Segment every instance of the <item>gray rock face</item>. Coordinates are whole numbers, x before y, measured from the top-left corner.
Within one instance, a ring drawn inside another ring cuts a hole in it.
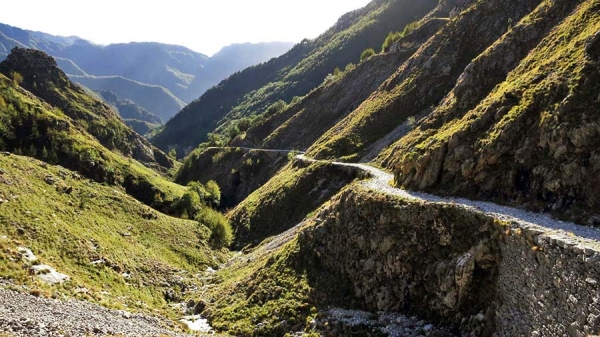
[[[438,324],[448,325],[474,335],[517,336],[552,336],[559,335],[582,336],[600,333],[600,304],[597,300],[600,276],[600,251],[597,242],[584,240],[554,231],[544,231],[517,223],[498,220],[475,209],[466,208],[458,204],[415,201],[371,191],[361,186],[346,190],[333,199],[330,205],[314,217],[322,220],[300,234],[299,239],[302,248],[308,256],[318,256],[324,268],[344,274],[354,286],[355,295],[363,300],[367,310],[399,311],[412,313]]]

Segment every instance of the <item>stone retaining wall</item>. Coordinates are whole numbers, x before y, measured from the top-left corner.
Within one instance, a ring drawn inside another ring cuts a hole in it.
[[[598,284],[600,280],[600,255],[594,244],[571,239],[567,233],[547,233],[535,227],[526,227],[497,220],[480,212],[454,204],[416,202],[372,191],[355,184],[342,192],[314,217],[314,225],[303,232],[299,240],[306,253],[318,255],[323,266],[346,275],[354,286],[355,295],[363,300],[367,310],[399,311],[418,315],[427,319],[479,335],[516,336],[583,336],[600,332],[600,295]]]

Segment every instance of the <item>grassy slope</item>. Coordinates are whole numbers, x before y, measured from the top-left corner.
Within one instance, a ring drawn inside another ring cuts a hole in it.
[[[105,182],[118,185],[123,184],[128,175],[139,181],[145,181],[156,189],[156,193],[161,194],[163,200],[172,200],[181,196],[186,191],[184,187],[167,181],[156,172],[134,160],[128,159],[118,152],[109,151],[85,130],[60,110],[40,101],[37,97],[17,86],[11,80],[0,74],[0,131],[0,149],[30,155],[54,163],[61,163],[66,167],[80,172],[85,176],[99,182]],[[138,191],[138,197],[151,205],[154,196],[143,195],[145,191]]]
[[[192,274],[202,271],[208,266],[215,266],[217,254],[209,249],[206,243],[209,233],[208,229],[195,222],[168,217],[142,204],[125,194],[124,190],[95,183],[59,166],[48,165],[35,159],[13,155],[7,156],[1,155],[0,160],[0,198],[6,200],[0,206],[0,277],[52,292],[99,302],[110,307],[137,309],[167,309],[162,293],[181,275],[186,279]],[[56,288],[50,288],[31,278],[16,254],[17,246],[29,247],[41,261],[72,277],[72,281]],[[48,184],[45,180],[50,175],[57,180],[54,184]],[[87,288],[89,292],[77,292],[78,288]],[[93,265],[96,260],[104,260],[104,263]],[[122,273],[130,273],[132,277],[124,277]],[[184,274],[175,274],[181,270],[187,270]]]
[[[488,96],[472,109],[447,121],[444,105],[421,128],[417,128],[382,155],[381,162],[390,167],[395,167],[397,183],[410,187],[461,194],[476,197],[494,198],[502,202],[516,202],[539,210],[552,208],[570,219],[593,224],[587,217],[597,213],[600,201],[594,187],[598,184],[599,166],[597,148],[599,119],[591,111],[598,111],[598,53],[593,56],[591,38],[600,30],[599,1],[582,1],[574,12],[567,11],[570,16],[553,29]],[[552,7],[557,5],[552,5],[525,19],[524,26],[552,13]],[[429,172],[428,168],[439,167],[438,163],[443,163],[439,172]]]
[[[541,0],[532,0],[515,3],[503,1],[488,0],[477,2],[447,24],[414,55],[408,60],[375,92],[354,111],[326,133],[309,148],[308,153],[314,157],[327,158],[344,157],[360,155],[367,147],[386,135],[409,118],[429,109],[437,104],[453,86],[466,66],[478,55],[501,36],[508,28],[510,22],[518,20],[527,13],[528,9]],[[488,16],[491,20],[480,20]]]
[[[430,0],[420,1],[418,5],[408,1],[378,1],[372,2],[364,8],[344,15],[333,27],[315,40],[302,42],[280,57],[258,66],[249,68],[234,75],[208,91],[200,98],[186,107],[166,125],[164,129],[153,138],[153,143],[163,150],[174,146],[180,150],[189,150],[207,139],[207,133],[214,129],[219,121],[224,122],[253,114],[260,114],[269,106],[278,100],[291,101],[294,96],[303,96],[322,83],[324,78],[337,67],[343,68],[349,63],[358,61],[361,52],[368,47],[379,48],[388,31],[402,29],[405,25],[421,17],[435,5],[436,1]]]
[[[214,286],[203,288],[196,296],[202,298],[206,306],[202,314],[209,318],[211,325],[219,331],[226,331],[237,336],[282,336],[291,331],[305,331],[310,336],[319,336],[311,322],[317,316],[320,309],[332,306],[359,307],[353,299],[351,287],[335,273],[321,273],[319,264],[311,259],[310,254],[301,251],[296,237],[289,240],[284,240],[282,245],[272,250],[265,246],[256,248],[249,258],[234,259],[227,267],[216,274]],[[345,336],[344,332],[337,332]]]
[[[251,194],[241,203],[228,214],[236,233],[235,246],[242,247],[248,244],[255,245],[267,237],[278,234],[296,225],[310,212],[314,210],[356,177],[356,173],[352,169],[347,170],[325,163],[316,163],[308,165],[298,161],[294,161],[280,171],[265,184]]]
[[[348,69],[337,76],[330,82],[312,91],[297,104],[292,105],[270,117],[262,120],[247,131],[241,138],[265,148],[283,148],[306,149],[324,133],[349,114],[374,92],[382,83],[395,73],[398,68],[447,22],[446,20],[430,20],[423,18],[424,24],[398,42],[402,47],[396,52],[376,55],[359,63],[356,67]]]
[[[261,147],[270,148],[299,149],[306,149],[321,135],[357,106],[386,79],[390,76],[408,55],[388,54],[386,55],[378,55],[360,64],[353,70],[343,73],[331,83],[312,91],[297,104],[293,105],[255,125],[245,133],[244,138]]]

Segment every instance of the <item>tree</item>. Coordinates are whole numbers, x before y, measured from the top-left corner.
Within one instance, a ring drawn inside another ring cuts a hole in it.
[[[193,190],[188,190],[180,199],[178,205],[181,212],[182,216],[187,215],[188,218],[193,218],[197,212],[201,209],[201,203],[200,198],[197,192]]]
[[[367,59],[376,54],[374,49],[373,48],[369,48],[369,49],[364,50],[361,55],[360,60],[361,62]]]

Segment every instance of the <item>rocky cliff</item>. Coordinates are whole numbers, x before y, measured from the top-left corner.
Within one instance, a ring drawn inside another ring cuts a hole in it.
[[[434,113],[412,132],[383,154],[380,159],[383,165],[395,169],[397,184],[411,188],[483,198],[522,205],[541,211],[552,211],[559,216],[588,225],[597,225],[600,203],[595,187],[600,177],[597,148],[600,102],[598,95],[600,33],[599,3],[595,1],[558,1],[542,3],[491,47],[471,62],[458,79],[453,89],[435,109]]]

